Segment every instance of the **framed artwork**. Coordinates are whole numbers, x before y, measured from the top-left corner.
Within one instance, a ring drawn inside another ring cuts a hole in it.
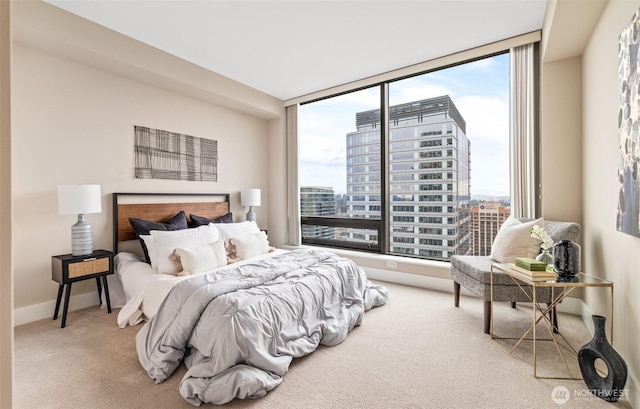
[[[146,127],[134,126],[135,177],[143,179],[161,179],[217,182],[217,162],[218,158],[217,141]]]

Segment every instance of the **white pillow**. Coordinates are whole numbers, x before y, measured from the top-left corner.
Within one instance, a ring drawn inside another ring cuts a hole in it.
[[[269,244],[267,236],[264,230],[250,236],[234,237],[229,240],[235,247],[236,253],[236,257],[243,260],[258,256],[258,255],[265,254],[269,251]]]
[[[214,225],[218,230],[223,241],[228,241],[232,237],[239,237],[251,235],[259,233],[260,229],[257,225],[255,221],[245,221],[247,222],[233,223],[218,223]]]
[[[491,253],[491,258],[497,262],[508,263],[513,263],[516,257],[528,257],[533,258],[539,253],[540,247],[540,242],[538,239],[531,237],[530,229],[536,224],[540,227],[544,227],[544,219],[542,218],[528,222],[521,222],[513,216],[509,216],[498,231],[493,243]]]
[[[175,252],[180,258],[180,262],[183,269],[183,274],[199,274],[227,264],[226,252],[223,240],[219,240],[209,244],[195,247],[185,248],[176,248]]]
[[[171,231],[151,231],[150,234],[153,238],[155,244],[156,256],[157,260],[156,265],[152,265],[159,273],[172,274],[176,274],[177,271],[175,266],[169,257],[176,248],[188,248],[209,244],[221,239],[217,229],[211,227],[211,225],[206,225],[195,228]]]

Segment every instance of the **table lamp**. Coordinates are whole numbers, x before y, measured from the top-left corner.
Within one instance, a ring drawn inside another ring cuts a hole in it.
[[[91,225],[85,222],[85,214],[90,213],[101,213],[101,194],[100,185],[68,185],[58,186],[58,204],[59,214],[63,215],[70,214],[78,214],[78,221],[71,228],[71,232],[72,256],[78,256],[93,254],[92,230]]]
[[[245,207],[249,206],[249,210],[246,215],[246,221],[256,221],[256,216],[252,209],[253,206],[261,206],[261,189],[245,189],[241,191],[241,206]]]

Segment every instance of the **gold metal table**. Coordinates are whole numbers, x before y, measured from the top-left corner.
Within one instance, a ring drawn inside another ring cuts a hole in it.
[[[508,351],[496,342],[501,349],[510,356],[517,347],[524,341],[532,341],[533,377],[544,379],[583,379],[573,375],[561,350],[561,345],[576,357],[576,351],[558,329],[552,313],[561,301],[577,288],[593,287],[610,288],[611,299],[610,310],[610,341],[613,345],[613,282],[579,272],[572,281],[557,280],[557,278],[546,280],[533,280],[523,275],[506,263],[493,263],[491,268],[490,281],[491,307],[491,323],[490,332],[492,340],[505,339],[518,340],[513,347]],[[507,274],[528,298],[532,305],[532,323],[528,330],[519,338],[497,337],[494,332],[493,305],[493,276],[495,272],[501,272]],[[565,377],[547,376],[538,376],[537,367],[536,344],[540,341],[549,341],[553,343],[559,356],[562,360],[569,376]],[[537,288],[551,288],[551,302],[545,306],[536,299]],[[540,320],[544,322],[549,334],[549,338],[539,339],[536,327]],[[528,370],[519,361],[514,358],[523,369]]]

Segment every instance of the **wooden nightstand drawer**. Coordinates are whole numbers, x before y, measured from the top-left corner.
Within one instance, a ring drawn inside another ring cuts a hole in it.
[[[88,259],[80,262],[74,263],[69,264],[68,269],[68,278],[75,278],[90,275],[101,272],[109,271],[109,258],[99,258],[97,259]]]

